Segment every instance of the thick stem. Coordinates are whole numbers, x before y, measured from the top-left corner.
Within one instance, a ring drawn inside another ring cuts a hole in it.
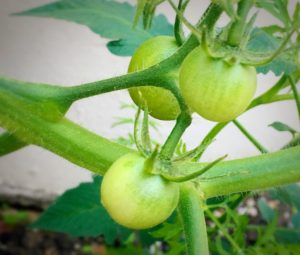
[[[44,119],[28,110],[26,106],[27,102],[24,102],[16,96],[4,94],[4,97],[0,90],[0,126],[4,127],[7,131],[12,131],[17,139],[25,143],[38,145],[78,165],[98,174],[103,174],[113,162],[121,156],[127,153],[133,152],[133,150],[110,141],[91,132],[63,118],[55,122],[51,122]]]
[[[237,12],[238,16],[237,20],[233,23],[230,29],[227,43],[232,46],[239,46],[242,39],[244,35],[244,33],[247,23],[247,16],[249,12],[249,11],[253,5],[254,1],[252,0],[241,0],[238,5],[238,10]]]
[[[162,148],[160,154],[160,159],[165,160],[169,160],[172,156],[176,148],[176,147],[184,132],[191,123],[192,119],[189,113],[185,112],[182,112],[179,116],[176,121],[176,123],[173,129]]]
[[[22,148],[26,146],[27,144],[21,141],[12,134],[8,132],[6,132],[0,135],[0,156],[2,156],[10,153]]]
[[[238,160],[221,162],[209,171],[204,174],[197,180],[206,198],[213,197],[235,193],[265,189],[299,181],[300,179],[300,146],[295,147],[277,152]],[[185,164],[184,168],[192,167],[192,165]]]
[[[233,122],[237,127],[248,139],[261,153],[268,153],[268,150],[263,147],[247,130],[236,120],[233,121]]]
[[[186,247],[187,251],[187,255],[209,255],[208,242],[207,236],[206,225],[204,214],[203,205],[198,193],[192,183],[186,183],[181,186],[180,193],[180,199],[178,207],[178,211],[182,222],[185,238]]]

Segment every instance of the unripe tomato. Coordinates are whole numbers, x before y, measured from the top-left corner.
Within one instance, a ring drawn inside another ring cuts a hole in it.
[[[180,109],[177,101],[173,94],[168,90],[162,88],[154,87],[149,84],[149,86],[143,87],[130,88],[129,91],[130,95],[133,100],[139,107],[144,108],[144,102],[146,102],[148,109],[150,115],[158,119],[165,120],[172,120],[176,119],[180,112]],[[154,65],[171,56],[178,48],[175,40],[173,37],[165,36],[158,36],[150,39],[143,43],[136,51],[133,56],[129,65],[128,72],[133,72],[141,70],[149,67]],[[170,74],[170,78],[172,78],[178,83],[178,70],[173,70]]]
[[[195,49],[186,57],[181,66],[179,75],[180,87],[182,94],[190,108],[206,119],[218,122],[226,122],[234,119],[246,110],[250,103],[256,91],[256,71],[254,67],[236,63],[237,64],[230,64],[221,59],[217,59],[210,57],[200,46]]]
[[[169,217],[177,205],[179,197],[179,188],[177,184],[172,182],[167,181],[160,176],[149,173],[149,169],[145,168],[145,158],[137,154],[127,154],[115,161],[104,176],[101,186],[101,202],[113,219],[119,224],[132,229],[141,229],[150,228],[161,223]]]

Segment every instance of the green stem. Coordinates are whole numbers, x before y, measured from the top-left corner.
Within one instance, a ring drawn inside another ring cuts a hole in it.
[[[299,146],[300,144],[300,134],[298,134],[300,133],[296,134],[294,138],[283,147],[282,149],[286,149],[292,147]]]
[[[219,221],[215,216],[210,210],[206,210],[206,213],[211,220],[215,223],[218,228],[223,234],[230,243],[232,246],[236,251],[239,255],[243,255],[244,253],[238,245],[233,239],[228,232]]]
[[[184,111],[185,105],[177,86],[168,82],[170,80],[168,76],[169,71],[180,66],[181,63],[189,53],[193,49],[200,43],[193,34],[179,49],[179,50],[170,57],[159,63],[158,64],[144,70],[108,79],[76,86],[65,88],[65,92],[61,94],[61,97],[65,98],[72,102],[84,98],[121,89],[126,89],[131,87],[152,85],[150,86],[156,86],[171,90],[179,102],[180,106],[182,106],[182,111]],[[216,4],[211,4],[208,8],[203,17],[197,26],[206,25],[209,29],[213,26],[219,18],[223,10]]]
[[[295,182],[300,181],[300,147],[296,146],[285,150],[253,157],[230,161],[220,162],[219,164],[215,165],[213,169],[203,174],[197,181],[203,191],[206,198],[242,192],[251,191],[268,188]],[[191,162],[184,165],[177,165],[176,167],[183,168],[189,172],[194,171],[200,167],[198,164],[193,166]]]
[[[78,165],[98,174],[103,174],[114,161],[124,154],[133,152],[134,151],[90,132],[71,122],[63,118],[59,121],[55,122],[48,121],[33,113],[23,106],[29,102],[23,102],[18,96],[3,94],[0,90],[0,126],[4,127],[7,131],[13,132],[16,137],[26,143],[31,144],[35,144],[51,151]],[[296,146],[279,152],[266,154],[250,158],[221,162],[215,165],[213,169],[202,175],[201,178],[196,179],[206,198],[247,191],[262,189],[295,182],[300,181],[300,147]],[[174,168],[179,169],[184,173],[191,173],[203,168],[206,164],[202,164],[193,162],[174,162]]]
[[[238,4],[238,9],[237,11],[238,17],[234,23],[232,25],[229,32],[228,41],[227,41],[229,45],[235,46],[239,46],[240,43],[244,35],[244,32],[247,25],[247,16],[250,10],[254,3],[254,1],[252,0],[241,0]]]
[[[196,155],[194,161],[199,161],[199,160],[205,151],[211,143],[213,140],[220,132],[228,123],[229,122],[222,122],[224,123],[219,123],[215,125],[205,137],[202,141],[200,145],[201,148],[203,148],[197,156]]]
[[[8,132],[6,132],[0,135],[0,156],[2,156],[8,154],[26,146],[27,144],[21,141],[12,134]]]
[[[293,94],[295,99],[298,112],[298,115],[300,121],[300,97],[298,93],[296,85],[294,80],[290,75],[288,78],[290,83],[291,89],[292,87]]]
[[[185,238],[186,247],[187,251],[187,255],[209,255],[208,243],[206,227],[203,206],[197,191],[194,186],[190,183],[186,183],[181,186],[180,193],[180,198],[178,207],[178,211],[182,222]]]
[[[34,144],[42,147],[78,165],[98,174],[103,174],[113,162],[121,156],[127,153],[133,152],[133,150],[110,141],[91,132],[63,118],[55,122],[48,121],[33,113],[26,108],[27,101],[20,100],[17,96],[4,94],[0,92],[0,126],[4,127],[6,130],[14,132],[15,137],[21,141],[28,144]]]
[[[236,120],[233,120],[233,122],[238,128],[248,139],[261,153],[268,153],[268,150],[263,147],[247,130]]]
[[[172,156],[175,150],[178,143],[187,127],[191,124],[192,119],[189,113],[186,112],[182,112],[179,116],[176,121],[176,123],[172,131],[168,137],[161,150],[160,155],[160,159],[165,160],[169,160]]]
[[[177,43],[180,47],[182,45],[184,41],[184,37],[182,27],[181,21],[177,13],[175,20],[174,27],[174,35]],[[182,8],[182,4],[183,0],[179,0],[178,7],[179,12]]]

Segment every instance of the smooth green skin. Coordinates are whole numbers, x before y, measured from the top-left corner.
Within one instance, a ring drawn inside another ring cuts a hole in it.
[[[101,187],[101,202],[113,219],[119,224],[132,229],[145,229],[153,227],[165,221],[171,214],[177,206],[179,198],[179,187],[176,183],[168,182],[158,175],[154,175],[149,173],[148,169],[144,167],[145,163],[145,158],[136,153],[131,153],[123,156],[113,163],[104,176]]]
[[[190,53],[183,62],[179,74],[180,87],[182,94],[190,108],[206,119],[218,122],[226,122],[234,119],[246,110],[255,94],[256,88],[256,71],[254,67],[237,64],[230,64],[220,59],[215,59],[211,57],[199,46]]]
[[[133,100],[139,107],[144,108],[145,106],[144,102],[146,102],[148,108],[149,114],[155,118],[162,120],[172,120],[176,119],[180,112],[180,109],[177,101],[173,94],[169,91],[165,89],[151,86],[151,83],[148,87],[130,88],[129,91],[130,95]],[[136,51],[133,56],[129,65],[128,72],[133,72],[145,69],[156,64],[169,57],[179,49],[174,38],[167,36],[158,36],[148,40],[141,45]],[[170,72],[170,78],[175,80],[178,84],[178,70]]]

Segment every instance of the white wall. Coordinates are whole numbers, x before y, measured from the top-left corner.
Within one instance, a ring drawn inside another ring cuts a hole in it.
[[[91,32],[87,27],[69,22],[46,18],[9,16],[10,14],[31,8],[52,1],[42,0],[0,0],[0,76],[5,76],[23,80],[69,86],[102,79],[125,73],[130,59],[115,56],[109,53],[105,46],[108,41]],[[90,179],[89,172],[43,149],[33,146],[29,146],[21,150],[0,158],[0,194],[13,194],[31,196],[44,199],[58,194],[82,181]],[[123,126],[112,129],[111,125],[118,116],[134,116],[130,111],[119,110],[120,102],[131,102],[126,91],[121,91],[89,98],[75,103],[67,114],[69,118],[90,130],[102,136],[113,138],[132,132],[132,126]],[[271,151],[275,151],[288,141],[289,135],[285,133],[280,133],[267,126],[272,122],[281,121],[295,128],[300,129],[295,104],[291,102],[284,102],[260,107],[243,115],[239,119],[258,140]],[[204,156],[204,160],[212,160],[219,156],[229,153],[229,158],[236,158],[259,154],[255,148],[240,133],[234,125],[229,125],[217,138]],[[214,124],[199,117],[195,116],[193,123],[184,136],[185,140],[190,147],[195,146]],[[194,0],[188,10],[190,21],[196,21],[198,13],[202,12],[208,1],[201,1],[204,7],[200,6],[199,1]],[[263,77],[259,75],[257,95],[267,89],[274,82],[274,78],[272,74]],[[163,141],[175,122],[160,122],[161,135],[157,138]],[[264,14],[259,16],[259,24],[266,24],[273,21],[271,15]],[[165,3],[161,10],[172,20],[174,15]]]

